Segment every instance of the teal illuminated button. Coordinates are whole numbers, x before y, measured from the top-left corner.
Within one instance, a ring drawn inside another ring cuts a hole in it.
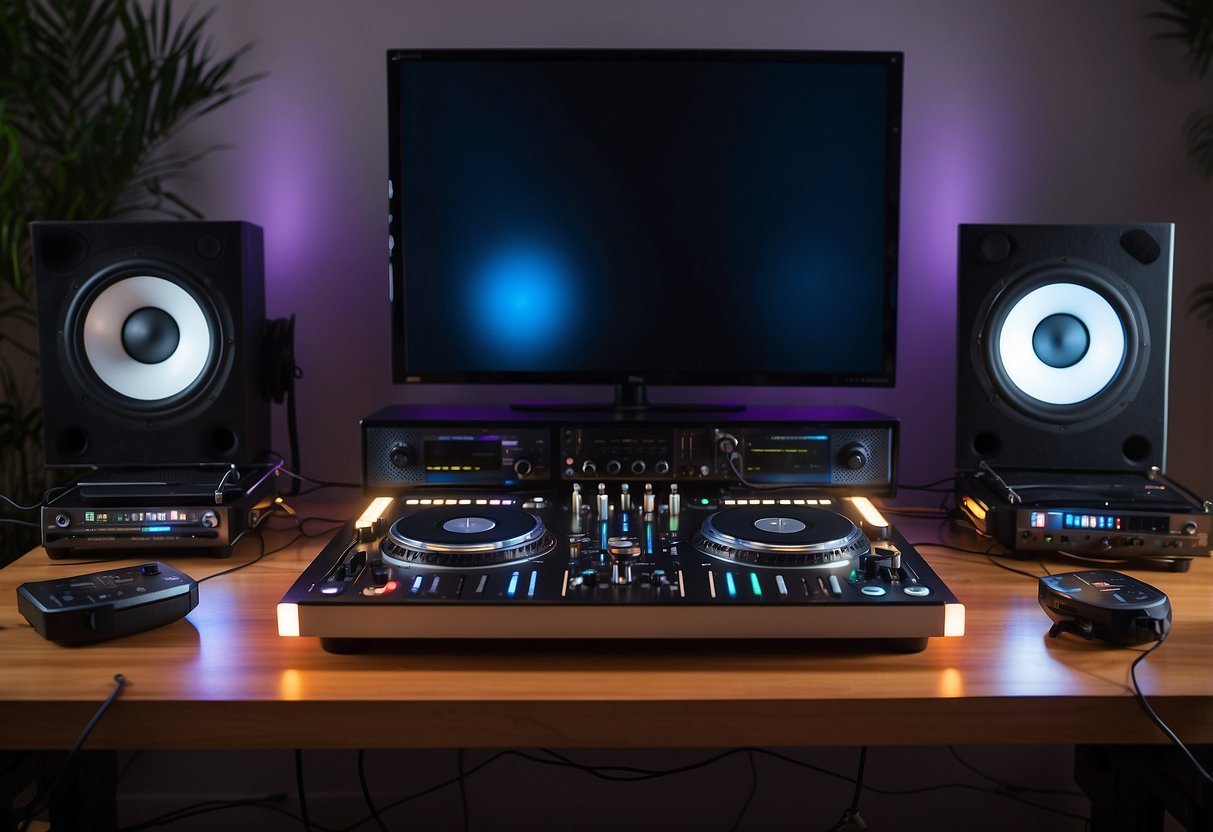
[[[872,585],[867,585],[862,587],[861,588],[861,592],[866,595],[874,597],[878,597],[883,596],[887,593],[886,589],[880,586]]]

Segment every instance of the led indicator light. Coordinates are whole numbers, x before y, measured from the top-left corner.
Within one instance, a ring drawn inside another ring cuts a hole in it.
[[[736,587],[733,572],[726,572],[726,584],[728,595],[731,597],[736,597]]]

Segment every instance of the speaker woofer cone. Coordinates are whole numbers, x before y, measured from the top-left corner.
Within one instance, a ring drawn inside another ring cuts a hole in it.
[[[1096,424],[1115,415],[1140,386],[1149,353],[1149,334],[1143,307],[1132,289],[1108,278],[1086,264],[1070,262],[1035,267],[1004,283],[989,303],[986,314],[980,316],[974,346],[974,365],[984,369],[986,393],[1021,416],[1055,425]]]
[[[226,376],[226,365],[231,363],[220,334],[228,328],[208,295],[187,276],[162,264],[128,262],[94,275],[84,285],[68,309],[63,325],[65,356],[88,396],[125,416],[133,413],[163,416],[186,411]]]

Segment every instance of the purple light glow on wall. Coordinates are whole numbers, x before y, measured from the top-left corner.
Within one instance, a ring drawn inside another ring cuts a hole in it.
[[[257,119],[259,129],[245,140],[246,167],[240,181],[238,200],[265,230],[267,281],[271,286],[270,297],[275,296],[274,286],[285,282],[296,285],[316,268],[317,248],[324,236],[321,231],[328,226],[336,199],[334,183],[335,170],[339,169],[336,137],[332,136],[331,122],[306,101],[315,94],[304,82],[281,86],[259,100],[268,107]]]
[[[1003,104],[982,110],[977,101],[955,100],[943,102],[910,102],[906,111],[919,114],[907,117],[906,141],[903,146],[902,281],[903,301],[917,297],[930,298],[938,316],[937,299],[955,295],[957,228],[960,223],[1007,221],[1019,198],[1015,164],[1002,151],[1010,134],[1001,123],[1011,118]]]

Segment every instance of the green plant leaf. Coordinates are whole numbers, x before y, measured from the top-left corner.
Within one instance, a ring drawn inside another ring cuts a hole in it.
[[[0,492],[32,504],[56,477],[42,467],[40,390],[36,378],[21,369],[35,363],[36,324],[29,221],[107,219],[138,210],[168,217],[198,219],[203,214],[173,190],[197,162],[223,145],[192,151],[166,151],[166,142],[199,118],[250,90],[263,74],[237,76],[237,67],[251,48],[251,43],[225,55],[214,55],[206,33],[214,10],[178,15],[171,0],[0,0],[0,277]],[[0,522],[0,567],[5,558],[12,549],[13,527]]]

